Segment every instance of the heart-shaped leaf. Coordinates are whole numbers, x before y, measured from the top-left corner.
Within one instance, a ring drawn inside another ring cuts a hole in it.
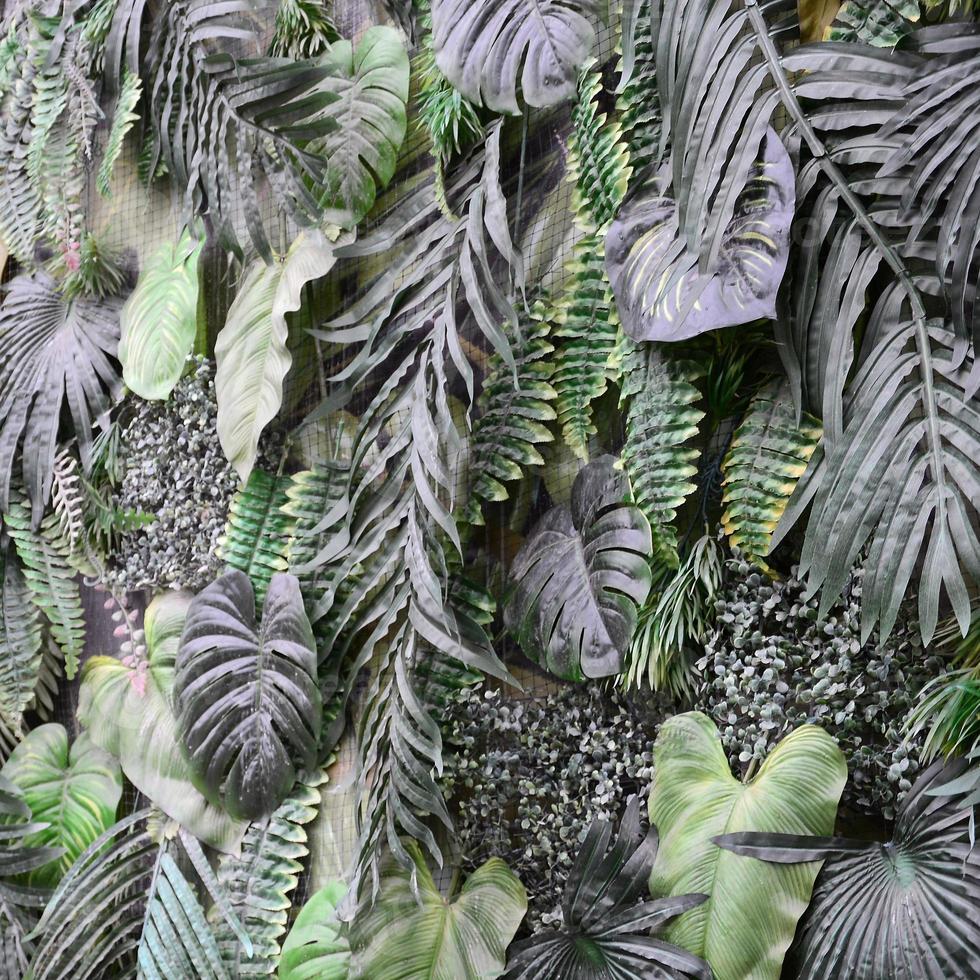
[[[510,572],[513,589],[504,614],[506,627],[514,634],[525,653],[558,676],[572,679],[607,676],[619,672],[635,627],[638,607],[645,601],[652,581],[647,558],[651,550],[650,527],[639,509],[623,502],[628,488],[625,476],[615,468],[615,457],[603,456],[582,468],[575,480],[570,507],[556,506],[540,520],[516,556]]]
[[[278,973],[279,980],[347,980],[350,966],[350,947],[336,913],[337,906],[348,890],[343,882],[336,881],[330,883],[313,895],[303,906],[283,944]]]
[[[803,725],[782,740],[748,784],[733,777],[713,722],[702,713],[692,712],[670,718],[661,729],[654,750],[654,779],[649,800],[650,818],[661,834],[660,854],[651,877],[650,890],[653,895],[675,895],[698,891],[709,895],[709,901],[682,915],[666,933],[668,939],[709,961],[718,980],[777,980],[799,918],[806,909],[819,867],[817,863],[786,867],[745,861],[717,846],[712,839],[723,834],[746,830],[820,834],[831,832],[847,774],[845,759],[832,737],[816,726]]]
[[[315,766],[322,711],[316,668],[316,647],[296,577],[281,572],[273,575],[268,586],[260,626],[257,622],[253,590],[247,575],[234,568],[206,588],[190,603],[177,656],[174,691],[179,733],[200,788],[215,803],[221,802],[231,815],[254,820],[270,814],[292,788],[299,770]]]

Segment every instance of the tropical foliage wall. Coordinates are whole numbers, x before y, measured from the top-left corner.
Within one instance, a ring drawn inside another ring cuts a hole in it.
[[[6,0],[0,37],[0,977],[337,980],[641,980],[645,978],[939,980],[974,977],[980,958],[980,612],[980,143],[980,30],[972,0],[68,0]]]

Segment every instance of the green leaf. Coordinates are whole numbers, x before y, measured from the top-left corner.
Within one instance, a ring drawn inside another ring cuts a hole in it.
[[[115,821],[116,811],[122,792],[122,780],[117,761],[82,733],[69,748],[67,731],[60,724],[46,724],[32,730],[14,750],[2,769],[0,774],[20,789],[34,821],[49,825],[24,839],[25,844],[63,848],[61,859],[31,871],[27,883],[45,886],[54,886],[83,850]]]
[[[576,679],[614,675],[620,670],[633,634],[638,608],[645,601],[652,581],[647,558],[650,551],[650,530],[641,512],[623,501],[628,487],[621,473],[614,469],[615,458],[604,455],[581,469],[573,487],[571,508],[560,506],[552,509],[539,521],[515,558],[509,574],[513,589],[503,619],[527,655],[560,677]]]
[[[175,669],[174,698],[180,738],[199,786],[216,805],[220,801],[232,816],[254,819],[269,815],[291,789],[299,770],[314,768],[322,713],[316,677],[316,648],[296,577],[281,572],[272,576],[265,599],[261,624],[257,624],[253,587],[245,574],[233,568],[198,594],[188,608]]]
[[[300,911],[283,946],[278,975],[279,980],[348,980],[350,962],[350,949],[335,910],[348,889],[344,882],[331,882],[308,899]]]
[[[747,785],[732,776],[714,724],[703,714],[692,712],[670,718],[661,729],[654,750],[654,778],[649,801],[650,818],[661,833],[661,853],[649,883],[652,895],[667,895],[698,891],[710,894],[709,902],[684,914],[668,931],[667,939],[710,961],[717,980],[777,980],[799,918],[806,909],[819,868],[814,864],[785,868],[744,861],[718,847],[712,839],[722,834],[747,830],[827,835],[833,829],[838,801],[848,775],[844,758],[833,739],[819,727],[804,725],[785,737]]]
[[[125,139],[135,123],[140,120],[140,115],[134,111],[141,97],[142,83],[139,76],[125,71],[113,113],[111,126],[97,176],[97,187],[101,195],[108,198],[111,194],[111,184],[114,167],[122,150]]]
[[[318,90],[330,96],[321,116],[335,124],[330,134],[317,140],[310,147],[326,158],[327,164],[323,190],[319,194],[323,221],[353,230],[374,204],[377,191],[387,186],[394,173],[399,150],[407,128],[406,106],[409,90],[409,61],[400,32],[391,27],[379,26],[367,29],[355,49],[347,39],[334,42],[318,64],[329,72]]]
[[[492,980],[504,974],[506,950],[527,910],[527,898],[522,884],[502,860],[493,857],[470,875],[458,895],[447,900],[439,891],[416,843],[406,844],[415,865],[411,872],[390,860],[383,871],[380,895],[375,904],[356,915],[351,930],[351,980],[416,980],[422,976],[437,980]]]
[[[147,667],[128,666],[111,657],[92,657],[84,665],[77,712],[78,718],[95,743],[119,759],[122,770],[131,783],[165,813],[205,843],[223,851],[236,851],[247,826],[210,803],[194,786],[189,765],[180,748],[171,698],[176,650],[190,598],[187,594],[167,593],[151,602],[145,616]]]
[[[216,367],[215,386],[218,408],[217,431],[223,450],[243,480],[247,480],[255,461],[259,437],[263,429],[276,415],[282,402],[283,382],[292,360],[287,347],[288,330],[285,314],[300,309],[303,285],[326,274],[335,262],[333,246],[321,232],[315,231],[299,235],[284,258],[267,265],[257,262],[250,267],[230,309],[215,346]]]
[[[29,588],[12,549],[0,550],[0,669],[0,717],[12,731],[20,731],[24,712],[32,702],[40,675],[42,660],[42,642],[41,623]]]
[[[189,229],[185,229],[177,243],[162,245],[149,259],[141,272],[136,286],[122,310],[119,358],[123,366],[123,379],[130,389],[145,400],[166,399],[180,378],[197,331],[199,276],[198,266],[204,242],[196,240]]]

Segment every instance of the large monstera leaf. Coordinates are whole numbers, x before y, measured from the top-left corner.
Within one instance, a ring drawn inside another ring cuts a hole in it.
[[[974,808],[944,794],[955,791],[965,764],[961,759],[945,768],[937,762],[918,779],[900,807],[890,842],[797,836],[777,833],[735,833],[719,839],[718,843],[750,865],[773,867],[805,861],[802,867],[816,867],[815,862],[823,861],[810,903],[790,955],[792,975],[803,980],[938,980],[975,975],[980,956],[980,852],[974,844]]]
[[[510,572],[512,591],[504,613],[506,627],[514,634],[526,654],[560,677],[576,679],[614,675],[620,670],[634,630],[638,608],[645,601],[652,581],[647,559],[651,550],[650,527],[639,509],[624,502],[628,483],[611,456],[603,456],[582,468],[573,484],[571,507],[559,506],[548,512],[535,527],[516,556]]]
[[[410,872],[390,858],[382,873],[380,897],[355,917],[351,931],[351,980],[414,980],[424,977],[434,980],[493,980],[505,972],[505,952],[528,908],[525,890],[514,873],[499,858],[492,858],[471,874],[457,896],[446,899],[436,885],[417,844],[409,841],[406,846],[415,866]]]
[[[76,716],[94,742],[117,758],[127,779],[162,811],[204,842],[224,852],[237,850],[246,827],[209,802],[193,783],[189,764],[178,742],[176,721],[171,701],[176,652],[190,599],[185,593],[167,593],[151,602],[144,617],[146,659],[140,663],[122,662],[113,657],[99,656],[90,658],[84,666]]]
[[[550,106],[575,96],[578,71],[590,56],[594,41],[593,0],[487,0],[478,4],[467,0],[432,0],[432,23],[437,66],[456,89],[472,102],[502,113],[519,114],[518,89],[529,106]]]
[[[315,643],[296,577],[281,572],[271,576],[260,626],[257,622],[253,590],[247,575],[234,568],[202,591],[190,604],[178,651],[174,690],[180,738],[202,791],[236,817],[257,819],[268,815],[292,788],[299,770],[314,768],[323,709],[317,681]]]
[[[646,190],[625,206],[609,230],[606,241],[606,264],[625,331],[636,340],[677,341],[719,328],[775,316],[776,295],[789,255],[789,233],[795,205],[795,177],[791,161],[778,136],[770,129],[722,237],[719,253],[706,269],[695,251],[686,247],[678,224],[678,209],[671,190],[669,165],[664,167]]]
[[[164,243],[151,257],[141,272],[136,286],[122,310],[119,352],[125,384],[143,399],[166,399],[180,378],[197,333],[198,265],[204,242],[197,239],[186,229],[176,244]]]
[[[122,792],[122,780],[119,765],[113,757],[94,744],[87,735],[81,734],[69,748],[67,731],[59,724],[45,724],[33,730],[16,746],[0,772],[0,776],[18,787],[35,823],[46,826],[23,839],[25,844],[62,849],[62,857],[29,872],[29,883],[42,886],[54,886],[77,858],[99,835],[115,822],[117,808]]]
[[[93,426],[108,412],[120,383],[112,358],[117,354],[120,300],[109,297],[96,301],[81,297],[67,302],[47,275],[20,275],[11,282],[0,309],[0,512],[7,510],[12,469],[18,449],[23,443],[23,482],[31,503],[33,523],[38,525],[50,493],[62,406],[67,401],[84,464],[90,459]]]
[[[256,261],[247,271],[215,344],[216,371],[215,388],[218,405],[217,431],[221,446],[243,481],[247,480],[255,461],[259,437],[267,424],[276,416],[282,403],[284,380],[292,360],[287,346],[288,332],[286,314],[300,309],[302,290],[305,284],[326,274],[335,263],[333,246],[322,232],[300,233],[284,258],[275,260],[269,265]]]
[[[320,196],[323,220],[347,229],[354,229],[374,203],[377,190],[386,186],[393,176],[399,149],[407,128],[406,104],[409,90],[409,60],[399,33],[391,27],[373,27],[366,32],[355,49],[347,39],[334,42],[319,63],[330,71],[319,90],[330,94],[331,100],[322,114],[336,121],[336,128],[328,135],[316,141],[314,147],[327,161],[323,192]]]
[[[800,917],[806,909],[819,867],[816,863],[785,867],[742,861],[713,843],[718,835],[748,830],[824,834],[833,830],[837,806],[847,775],[845,759],[831,736],[815,726],[803,725],[782,740],[748,784],[733,777],[713,722],[702,713],[692,712],[670,718],[661,729],[654,751],[655,773],[649,801],[650,818],[661,834],[660,854],[649,883],[652,895],[675,895],[696,892],[709,894],[709,901],[682,915],[666,934],[669,940],[710,961],[717,980],[777,980]]]

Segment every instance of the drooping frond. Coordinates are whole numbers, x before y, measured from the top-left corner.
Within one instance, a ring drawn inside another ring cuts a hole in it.
[[[696,363],[675,355],[669,345],[635,344],[627,341],[630,347],[624,361],[623,400],[627,399],[626,434],[622,457],[635,502],[645,515],[651,527],[654,555],[674,568],[678,564],[677,537],[673,522],[678,509],[697,486],[691,479],[697,472],[698,450],[688,444],[697,434],[704,412],[697,406],[702,396],[695,383],[704,372]]]
[[[0,550],[0,714],[6,726],[14,733],[19,732],[24,712],[32,703],[39,678],[42,660],[42,637],[41,624],[32,594],[19,567],[13,548],[8,546],[5,554]]]
[[[631,35],[623,37],[623,57],[620,65],[621,79],[617,91],[616,105],[623,137],[629,147],[629,161],[632,171],[631,181],[637,179],[649,167],[659,161],[661,153],[662,112],[656,79],[655,39],[652,33],[652,6],[659,0],[632,0],[635,16]]]
[[[97,176],[97,186],[100,194],[107,197],[111,195],[111,184],[115,165],[121,153],[126,137],[140,117],[135,110],[142,95],[142,82],[139,76],[125,71],[113,113],[111,126]]]

